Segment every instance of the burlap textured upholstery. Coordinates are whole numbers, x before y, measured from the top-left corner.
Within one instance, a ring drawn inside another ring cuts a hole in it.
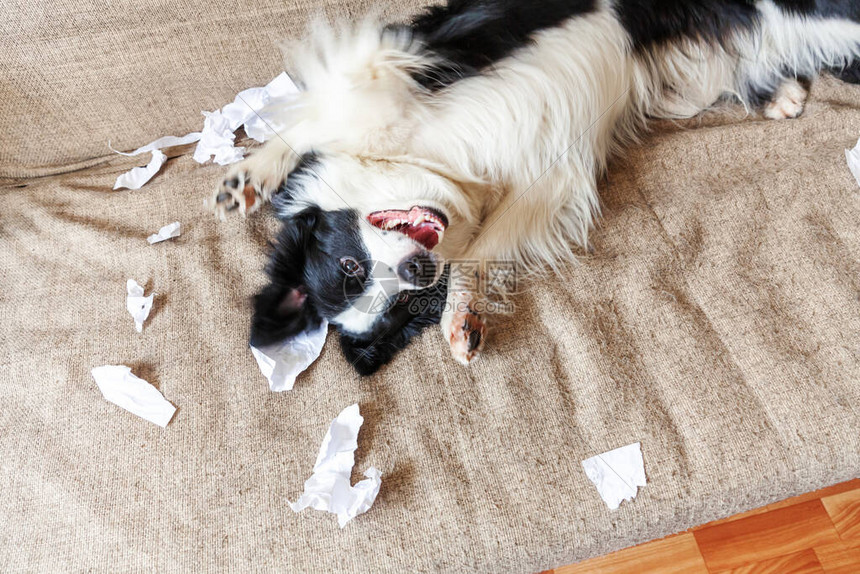
[[[224,173],[219,166],[200,167],[178,149],[161,174],[141,191],[110,191],[117,174],[143,161],[104,157],[107,138],[126,150],[165,134],[181,135],[200,126],[199,110],[218,108],[242,88],[262,84],[279,71],[274,39],[300,29],[310,9],[303,1],[238,7],[221,2],[104,5],[64,1],[3,8],[0,164],[5,175],[0,192],[0,506],[0,561],[3,571],[369,571],[530,572],[592,556],[859,475],[860,463],[860,194],[842,155],[860,137],[860,89],[828,79],[816,82],[806,114],[797,121],[776,122],[720,116],[682,125],[661,125],[644,145],[613,165],[603,189],[605,220],[594,238],[594,253],[556,276],[524,285],[515,316],[498,323],[484,358],[466,370],[453,362],[439,333],[432,329],[374,378],[357,379],[331,337],[320,360],[285,394],[270,393],[246,346],[250,296],[261,283],[265,244],[276,227],[269,213],[219,224],[202,207],[202,200]],[[341,408],[358,401],[367,420],[359,438],[356,477],[370,464],[383,470],[383,486],[375,507],[340,531],[333,516],[308,511],[296,516],[285,504],[300,493],[328,424]],[[126,363],[180,408],[164,431],[104,401],[88,372],[94,365]],[[649,482],[634,502],[609,512],[580,468],[582,458],[641,440]],[[124,307],[125,280],[131,276],[157,293],[154,313],[138,336]],[[175,219],[185,228],[180,239],[150,247],[144,237]],[[361,2],[326,5],[332,13],[359,15]],[[392,18],[411,9],[407,2],[388,11]]]

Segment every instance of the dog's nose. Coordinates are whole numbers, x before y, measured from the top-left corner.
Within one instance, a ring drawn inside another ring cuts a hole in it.
[[[435,281],[437,272],[437,266],[435,261],[429,254],[421,253],[403,261],[398,268],[398,276],[404,281],[414,286],[422,288],[431,285]]]

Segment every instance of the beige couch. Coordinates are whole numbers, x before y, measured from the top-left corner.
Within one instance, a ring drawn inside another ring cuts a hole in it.
[[[127,150],[161,136],[200,129],[200,110],[218,109],[243,88],[264,84],[281,70],[276,41],[298,34],[314,8],[308,0],[258,2],[102,2],[64,1],[5,5],[0,25],[0,184],[0,524],[0,566],[8,571],[371,571],[530,572],[590,557],[859,475],[860,445],[860,193],[842,154],[860,135],[860,89],[827,78],[816,82],[806,114],[796,121],[775,122],[724,114],[678,125],[660,124],[645,144],[614,164],[602,188],[605,218],[594,238],[594,252],[556,276],[530,283],[516,300],[517,314],[497,326],[483,359],[466,369],[453,362],[438,331],[430,330],[374,378],[358,379],[331,337],[320,359],[288,394],[270,393],[246,345],[250,296],[261,283],[265,244],[277,226],[268,212],[219,224],[201,205],[225,170],[192,162],[188,149],[173,150],[164,171],[140,191],[110,191],[117,174],[147,160],[111,155],[106,142]],[[370,464],[383,470],[382,490],[373,508],[340,531],[333,516],[311,511],[296,515],[285,504],[299,495],[329,421],[345,406],[358,401],[367,420],[359,438],[356,477]],[[92,366],[127,363],[180,408],[164,431],[104,401],[89,374]],[[588,456],[641,440],[649,483],[633,502],[609,512],[579,465]],[[138,336],[124,307],[125,281],[131,276],[158,293],[154,313]],[[143,238],[174,219],[185,227],[180,239],[150,247]],[[322,5],[330,14],[354,17],[365,11],[362,0]],[[417,1],[389,5],[386,17],[402,17]]]

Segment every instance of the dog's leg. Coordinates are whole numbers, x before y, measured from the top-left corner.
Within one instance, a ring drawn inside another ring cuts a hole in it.
[[[790,78],[783,81],[783,83],[776,89],[762,108],[762,112],[763,116],[769,119],[790,119],[799,117],[802,113],[809,93],[808,88],[808,82],[801,79]]]
[[[578,154],[566,154],[564,158],[530,183],[526,180],[518,184],[519,193],[511,193],[486,217],[484,226],[461,259],[474,267],[476,275],[464,278],[460,284],[451,263],[448,300],[441,322],[443,334],[450,345],[453,357],[461,363],[468,364],[476,358],[484,347],[493,313],[511,311],[505,298],[516,290],[517,276],[512,283],[500,280],[499,270],[515,274],[525,269],[556,265],[565,258],[573,258],[575,246],[586,247],[588,233],[598,209],[596,186],[593,175],[580,163]]]
[[[453,358],[463,365],[467,365],[477,357],[483,348],[486,335],[487,325],[485,320],[478,310],[479,304],[482,299],[481,295],[473,291],[449,289],[445,311],[442,316],[441,323],[442,331],[450,346]]]
[[[231,166],[226,176],[212,196],[208,204],[223,221],[227,212],[238,210],[243,216],[252,213],[258,209],[274,195],[298,161],[296,155],[281,138],[274,138],[252,153],[248,158]]]

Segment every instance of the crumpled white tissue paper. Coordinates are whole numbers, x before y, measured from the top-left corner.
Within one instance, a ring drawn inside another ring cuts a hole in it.
[[[278,344],[260,348],[250,347],[261,371],[269,382],[270,390],[278,392],[292,390],[298,375],[309,367],[319,356],[326,340],[328,323],[323,319],[321,326],[315,330],[301,333],[295,337]]]
[[[174,222],[160,228],[160,230],[155,234],[151,235],[147,238],[148,244],[153,244],[174,238],[180,236],[181,230],[181,226],[180,222]]]
[[[850,170],[859,186],[860,184],[860,140],[859,138],[857,144],[852,150],[845,150],[846,159]]]
[[[140,167],[136,167],[120,175],[117,179],[113,188],[115,190],[122,188],[126,188],[134,190],[139,189],[153,177],[161,168],[167,160],[166,155],[159,150],[152,150],[152,158],[146,166]]]
[[[640,442],[632,444],[600,454],[583,461],[582,465],[588,477],[595,485],[601,497],[611,510],[617,509],[623,500],[631,500],[637,495],[638,487],[647,485]]]
[[[243,125],[247,135],[256,141],[263,142],[271,138],[281,126],[276,124],[273,114],[265,107],[277,100],[288,106],[299,90],[286,73],[282,72],[266,86],[247,89],[239,93],[232,103],[225,105],[222,109],[211,112],[202,112],[205,118],[202,132],[193,132],[181,137],[165,136],[131,152],[125,153],[112,150],[125,156],[133,156],[146,152],[152,152],[153,158],[147,166],[135,168],[119,176],[114,188],[138,189],[152,178],[166,161],[162,148],[198,142],[192,158],[202,164],[213,158],[216,163],[224,165],[243,160],[245,147],[234,148],[235,136],[233,132]]]
[[[153,299],[156,293],[152,293],[148,296],[144,297],[144,289],[134,279],[128,279],[127,284],[127,309],[134,319],[136,331],[139,333],[143,330],[143,322],[148,318],[153,304]]]
[[[221,165],[226,165],[243,159],[245,148],[234,148],[235,136],[233,132],[243,125],[247,135],[256,141],[264,142],[276,134],[273,130],[281,127],[274,124],[272,113],[265,107],[279,99],[285,104],[298,93],[298,89],[286,73],[282,73],[265,86],[247,89],[239,93],[233,102],[214,112],[202,112],[206,118],[201,138],[194,153],[194,159],[199,163],[204,163],[214,156],[214,161]]]
[[[223,107],[221,111],[224,117],[228,120],[231,130],[235,131],[239,126],[243,126],[247,135],[258,142],[265,142],[275,134],[270,127],[277,129],[283,126],[275,125],[272,111],[265,108],[271,103],[279,100],[286,105],[299,92],[296,86],[286,73],[281,73],[263,88],[250,88],[239,93],[233,102]]]
[[[193,159],[197,162],[202,164],[210,160],[214,155],[214,162],[220,165],[227,165],[241,160],[244,156],[245,147],[234,148],[235,136],[230,126],[229,120],[217,109],[213,112],[201,112],[205,117],[202,136],[193,154]]]
[[[304,492],[295,503],[289,503],[292,510],[298,512],[308,507],[338,515],[338,524],[342,528],[354,517],[365,512],[370,508],[378,494],[381,483],[381,472],[372,466],[364,472],[365,479],[360,481],[354,486],[350,486],[350,478],[354,462],[354,452],[357,447],[358,432],[363,423],[358,404],[353,404],[345,409],[335,418],[323,440],[311,477],[304,483]]]
[[[132,374],[129,367],[121,365],[106,365],[92,369],[91,373],[103,395],[105,399],[131,412],[136,415],[165,428],[175,413],[176,409],[156,388],[146,381]]]

